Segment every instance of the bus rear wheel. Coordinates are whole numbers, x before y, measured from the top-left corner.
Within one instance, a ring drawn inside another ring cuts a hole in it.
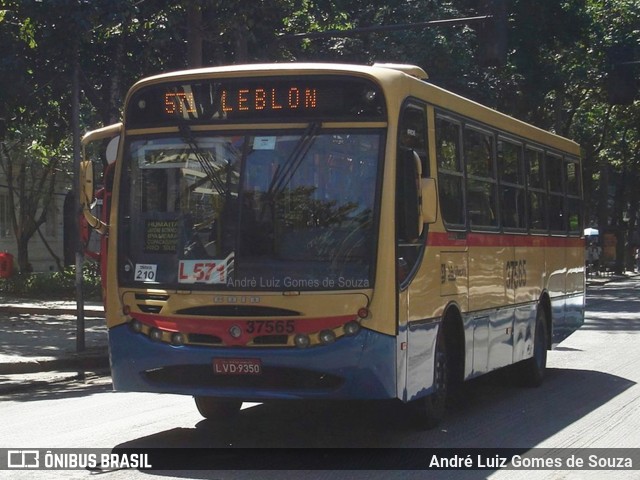
[[[194,400],[199,413],[206,419],[227,419],[236,415],[240,412],[243,401],[239,400],[204,396],[195,396]]]
[[[447,351],[443,325],[441,325],[436,341],[434,364],[434,368],[433,391],[428,395],[414,402],[414,407],[417,411],[417,419],[419,424],[422,429],[432,429],[439,425],[443,419],[445,415],[451,372],[451,366]]]
[[[536,318],[534,338],[534,351],[532,357],[520,363],[518,372],[519,376],[519,380],[522,385],[528,387],[539,387],[543,382],[545,374],[547,358],[547,323],[546,314],[543,307],[539,307],[537,313]]]

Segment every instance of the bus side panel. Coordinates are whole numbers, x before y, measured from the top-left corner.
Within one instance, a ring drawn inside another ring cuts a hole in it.
[[[583,324],[584,320],[584,303],[585,299],[584,292],[584,271],[583,250],[580,239],[566,239],[567,246],[563,248],[566,265],[565,284],[562,300],[553,298],[552,303],[554,314],[562,308],[562,315],[553,317],[552,345],[555,346],[567,337]]]
[[[584,294],[579,293],[567,297],[565,301],[565,312],[564,321],[562,324],[554,325],[552,341],[552,345],[555,346],[570,335],[584,323],[584,312],[585,298]]]
[[[406,385],[402,399],[406,401],[430,394],[433,389],[435,344],[439,326],[447,305],[456,305],[456,308],[467,310],[468,306],[468,267],[466,247],[463,243],[458,250],[439,250],[437,244],[442,241],[443,236],[431,232],[420,269],[406,291],[400,293],[400,306],[406,310],[408,320],[406,329],[407,335],[407,354]]]
[[[551,300],[551,306],[553,323],[554,327],[564,324],[565,310],[566,281],[567,277],[566,248],[557,246],[555,239],[551,236],[552,242],[545,250],[546,269],[549,273],[549,277],[547,289]]]
[[[497,311],[490,318],[490,332],[488,350],[489,348],[489,362],[488,369],[493,370],[511,364],[513,359],[513,342],[514,308],[505,308]]]
[[[525,244],[516,246],[514,250],[514,263],[522,268],[523,276],[517,279],[517,284],[515,290],[515,299],[513,341],[513,363],[530,358],[533,354],[533,334],[535,327],[538,301],[546,288],[547,278],[545,271],[545,236],[534,236],[525,238]]]
[[[535,329],[536,311],[536,303],[529,303],[531,304],[516,306],[514,313],[513,352],[513,363],[530,358],[533,354],[533,333]]]
[[[429,320],[419,321],[410,323],[408,327],[408,360],[406,392],[403,400],[408,401],[413,400],[431,393],[433,387],[434,371],[434,360],[436,339],[440,322],[431,319]]]
[[[476,245],[469,249],[469,311],[474,312],[473,319],[472,350],[467,350],[473,352],[472,375],[479,375],[501,365],[506,354],[503,350],[509,350],[508,359],[512,357],[511,349],[512,345],[508,344],[507,330],[498,331],[493,329],[504,323],[505,319],[499,318],[498,310],[512,303],[513,294],[507,288],[506,276],[507,272],[506,267],[513,257],[513,248],[506,242],[491,243],[498,237],[487,234],[471,234]],[[492,336],[498,344],[503,343],[502,347],[495,351],[491,351],[490,344]],[[493,359],[490,355],[495,355],[500,358]]]

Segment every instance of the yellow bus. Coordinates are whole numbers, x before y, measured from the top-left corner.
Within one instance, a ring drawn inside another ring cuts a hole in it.
[[[238,413],[243,401],[326,399],[395,399],[410,406],[425,427],[435,426],[444,416],[447,394],[463,381],[511,364],[525,384],[538,385],[543,380],[547,351],[583,324],[585,275],[583,255],[580,146],[430,84],[423,69],[409,65],[271,64],[207,68],[154,76],[135,83],[126,96],[123,122],[86,134],[83,144],[111,139],[103,219],[96,218],[90,211],[93,193],[91,160],[82,163],[84,213],[89,223],[107,235],[101,255],[114,389],[193,395],[199,412],[207,418]]]

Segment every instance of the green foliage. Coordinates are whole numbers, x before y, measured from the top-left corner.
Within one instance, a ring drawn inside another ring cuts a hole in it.
[[[69,267],[62,272],[17,274],[9,278],[0,279],[0,294],[5,294],[13,296],[31,298],[41,298],[72,299],[76,297],[75,282],[75,267]],[[100,300],[102,296],[99,269],[95,263],[87,263],[83,270],[83,292],[86,299]]]
[[[587,218],[605,226],[640,210],[632,193],[615,208],[625,208],[625,214],[613,215],[609,190],[632,192],[638,180],[640,141],[637,128],[640,117],[640,101],[625,107],[611,107],[606,103],[607,49],[620,43],[640,50],[637,0],[506,0],[508,15],[508,58],[505,67],[482,67],[477,60],[478,24],[416,29],[299,41],[283,40],[281,35],[417,22],[482,15],[482,0],[258,0],[247,2],[220,0],[147,0],[91,1],[63,0],[49,1],[3,0],[0,21],[0,118],[7,119],[7,132],[15,140],[22,133],[24,153],[44,159],[69,147],[71,74],[76,60],[80,62],[82,90],[81,122],[87,129],[119,121],[126,91],[139,77],[188,67],[188,14],[196,9],[202,13],[203,65],[283,61],[388,62],[416,64],[426,69],[433,83],[538,126],[572,138],[583,146]],[[612,185],[609,173],[619,175],[619,185]]]

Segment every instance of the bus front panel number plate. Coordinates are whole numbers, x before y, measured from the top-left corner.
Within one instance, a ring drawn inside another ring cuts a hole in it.
[[[258,375],[262,374],[262,365],[260,359],[246,358],[215,358],[213,361],[213,370],[215,375]]]

